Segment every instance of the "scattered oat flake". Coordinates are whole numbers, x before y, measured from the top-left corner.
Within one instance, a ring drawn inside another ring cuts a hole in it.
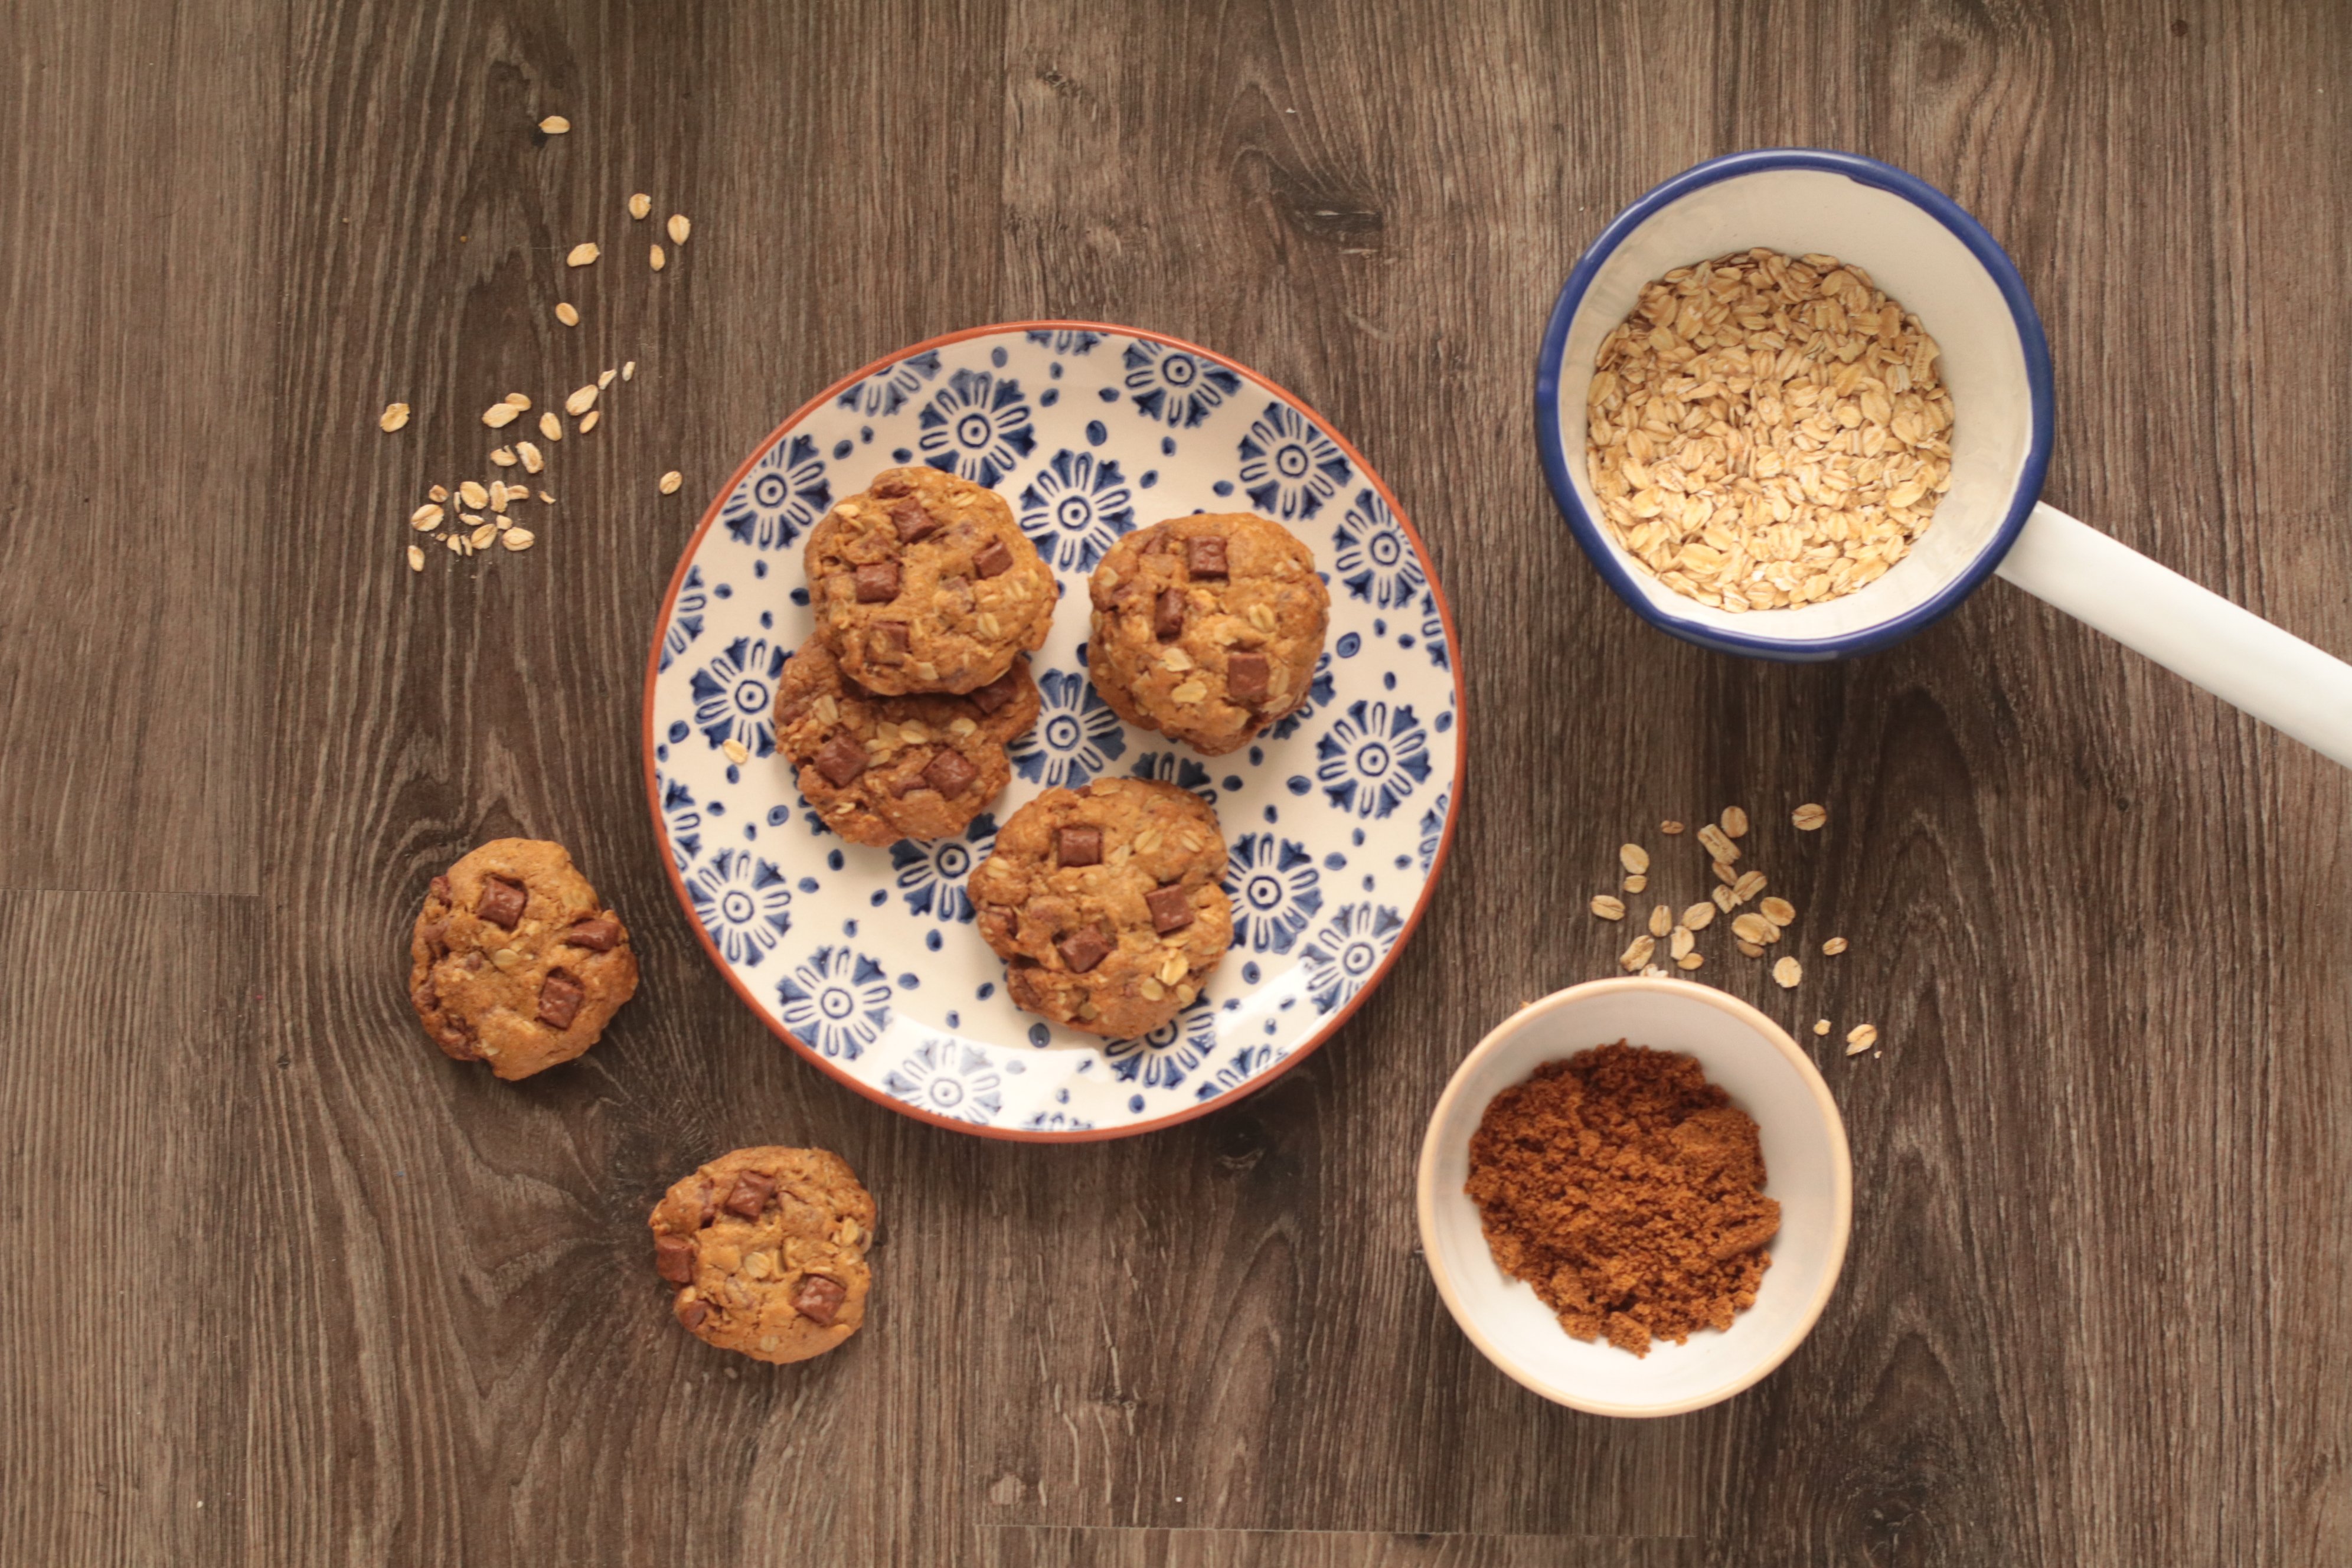
[[[593,430],[601,419],[602,410],[593,409],[581,418],[578,427],[579,433],[585,434]]]
[[[653,243],[649,248],[649,265],[652,270],[657,272],[666,268],[667,259],[663,247],[658,243]]]
[[[688,219],[684,215],[673,214],[667,221],[667,229],[671,240],[675,245],[682,247],[688,240],[691,226]]]
[[[1848,1033],[1846,1054],[1850,1056],[1870,1049],[1878,1041],[1878,1031],[1874,1026],[1864,1023]]]
[[[560,115],[551,115],[540,121],[538,128],[541,132],[551,136],[567,133],[572,129],[569,120]]]
[[[1701,825],[1696,835],[1702,845],[1715,860],[1727,863],[1735,862],[1739,858],[1739,851],[1721,827],[1715,823]]]
[[[516,408],[519,412],[527,411],[533,405],[530,395],[515,392],[506,395],[504,402]]]
[[[593,383],[580,387],[569,395],[565,403],[565,412],[576,417],[593,406],[598,395],[598,387]]]
[[[1680,923],[1693,931],[1702,930],[1711,923],[1718,910],[1711,902],[1701,901],[1690,905],[1683,913]]]
[[[551,443],[560,442],[563,436],[563,429],[561,422],[552,410],[542,412],[539,428],[543,437]]]
[[[1598,917],[1613,921],[1622,920],[1627,910],[1622,900],[1612,895],[1597,894],[1590,901],[1591,911]]]
[[[1826,1037],[1831,1033],[1832,1026],[1830,1019],[1824,1017],[1817,1020],[1811,1032],[1817,1037]]]
[[[1734,884],[1738,879],[1739,874],[1735,866],[1727,861],[1716,860],[1711,863],[1713,871],[1719,881],[1727,885]]]
[[[1732,887],[1736,900],[1743,902],[1761,892],[1767,885],[1767,879],[1761,873],[1751,869],[1741,874]]]
[[[1695,946],[1695,937],[1688,928],[1677,925],[1671,929],[1669,948],[1671,955],[1678,961],[1689,954]]]
[[[607,387],[615,377],[617,374],[616,369],[607,368],[599,374],[596,384],[601,389]]]
[[[1650,932],[1654,937],[1665,938],[1674,927],[1672,910],[1664,903],[1654,906],[1647,922]]]
[[[542,503],[550,505],[555,504],[555,498],[548,491],[542,489],[538,492],[538,498]]]
[[[730,762],[740,766],[749,761],[750,753],[747,748],[740,742],[730,737],[722,743],[722,750]]]
[[[1760,944],[1741,939],[1736,944],[1738,949],[1743,955],[1751,959],[1760,958],[1763,954],[1764,949]]]
[[[512,527],[498,537],[508,551],[518,552],[530,548],[535,542],[535,535],[530,530],[520,527]]]
[[[1655,949],[1655,939],[1645,933],[1636,935],[1620,958],[1620,966],[1630,973],[1638,970],[1649,962]]]
[[[682,486],[682,472],[673,469],[663,474],[658,482],[659,493],[665,495],[675,494]]]
[[[1751,912],[1737,916],[1731,923],[1732,930],[1737,937],[1745,942],[1761,944],[1777,939],[1777,929],[1758,914]]]
[[[598,259],[601,254],[599,247],[593,242],[583,242],[573,247],[567,255],[566,263],[569,267],[579,268],[593,264]]]
[[[1726,807],[1720,815],[1719,823],[1723,831],[1727,837],[1735,839],[1745,836],[1749,826],[1748,816],[1743,809],[1736,805]]]
[[[525,471],[533,474],[541,472],[543,467],[543,456],[534,444],[525,441],[518,443],[517,451]]]
[[[1829,817],[1824,807],[1817,804],[1807,803],[1795,808],[1791,819],[1794,826],[1802,831],[1813,831],[1822,828]]]
[[[424,566],[425,557],[421,546],[411,543],[405,551],[408,564],[412,572],[421,572]]]
[[[1661,833],[1667,836],[1678,836],[1685,832],[1685,825],[1680,821],[1669,819],[1661,822],[1659,826]]]
[[[554,314],[559,322],[568,327],[576,327],[581,320],[579,310],[568,301],[559,301],[554,308]]]
[[[429,502],[412,511],[409,521],[412,527],[421,531],[430,531],[439,525],[445,515],[444,508],[439,504]]]
[[[499,428],[510,423],[519,416],[520,411],[509,403],[501,402],[491,406],[481,415],[481,422],[491,428]]]
[[[1834,956],[1846,952],[1849,945],[1847,940],[1842,936],[1834,936],[1822,942],[1822,951],[1824,955]]]
[[[502,468],[513,467],[518,459],[512,447],[503,447],[492,450],[489,454],[489,459],[493,464]]]
[[[1637,893],[1646,891],[1647,880],[1646,875],[1637,873],[1629,875],[1622,879],[1622,887],[1624,891]]]
[[[405,403],[396,402],[387,405],[379,419],[380,428],[386,433],[394,432],[404,427],[409,421],[411,411],[410,405]]]
[[[478,509],[488,504],[488,497],[486,489],[478,481],[467,479],[461,482],[458,488],[459,495],[466,507]]]
[[[443,542],[452,552],[461,554],[465,552],[463,539],[459,535],[452,534],[443,536]]]
[[[633,360],[625,363],[621,370],[621,379],[625,383],[633,380],[636,362]]]
[[[1694,951],[1684,954],[1676,960],[1677,966],[1685,971],[1695,971],[1702,967],[1705,962],[1705,955]]]
[[[1796,916],[1793,907],[1786,900],[1775,896],[1763,899],[1759,905],[1759,912],[1777,927],[1786,927],[1792,923]]]
[[[427,493],[430,500],[436,502],[446,501],[448,498],[448,493],[446,488],[438,483],[430,488]]]
[[[1729,887],[1727,885],[1715,888],[1711,895],[1713,901],[1719,910],[1727,913],[1735,907],[1736,900]]]
[[[1637,874],[1646,872],[1650,860],[1647,851],[1638,844],[1627,843],[1621,846],[1619,857],[1622,865],[1627,872]]]
[[[1780,958],[1773,966],[1772,976],[1776,983],[1785,989],[1793,989],[1801,982],[1802,971],[1800,962],[1792,955]]]
[[[632,195],[628,201],[627,209],[632,218],[642,220],[649,215],[652,204],[649,195],[638,193]]]

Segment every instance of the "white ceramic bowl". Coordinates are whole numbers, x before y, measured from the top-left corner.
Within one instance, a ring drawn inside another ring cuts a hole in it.
[[[1518,1011],[1486,1036],[1457,1069],[1431,1117],[1419,1166],[1417,1212],[1426,1260],[1448,1310],[1476,1347],[1512,1378],[1548,1399],[1597,1415],[1645,1417],[1684,1413],[1725,1400],[1762,1378],[1787,1358],[1814,1325],[1834,1286],[1844,1257],[1851,1219],[1851,1163],[1842,1119],[1818,1070],[1786,1032],[1752,1006],[1717,990],[1677,979],[1632,977],[1595,981],[1556,993]],[[1780,1202],[1782,1224],[1755,1304],[1724,1331],[1702,1331],[1683,1346],[1657,1341],[1645,1358],[1570,1337],[1529,1286],[1505,1274],[1492,1259],[1475,1204],[1465,1192],[1470,1140],[1492,1099],[1544,1063],[1618,1040],[1690,1055],[1759,1125],[1769,1194]]]

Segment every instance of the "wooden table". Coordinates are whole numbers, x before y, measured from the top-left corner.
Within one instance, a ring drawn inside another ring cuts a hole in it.
[[[2346,773],[2000,584],[1895,651],[1809,669],[1714,658],[1642,627],[1578,554],[1538,477],[1528,412],[1537,334],[1576,252],[1632,196],[1704,155],[1759,144],[1837,145],[1898,162],[1958,196],[2016,257],[2048,322],[2061,394],[2050,499],[2324,647],[2351,654],[2352,16],[2340,4],[1996,7],[1768,4],[1100,6],[1047,0],[840,5],[22,4],[0,18],[0,1115],[9,1176],[0,1208],[0,1559],[28,1563],[1513,1564],[2342,1563],[2352,1551],[2351,802]],[[638,682],[659,593],[703,500],[778,416],[845,369],[942,330],[1045,314],[1139,323],[1233,353],[1321,407],[1390,479],[1432,546],[1461,626],[1472,747],[1466,814],[1430,916],[1390,982],[1334,1043],[1260,1098],[1172,1131],[1110,1146],[1008,1147],[916,1126],[832,1084],[782,1047],[721,987],[667,889],[639,785]],[[1509,1384],[1452,1326],[1417,1255],[1409,1193],[1419,1131],[1452,1063],[1514,1005],[1608,969],[1623,933],[1581,913],[1633,829],[1739,802],[1769,826],[1809,798],[1835,816],[1790,879],[1855,945],[1792,998],[1748,968],[1711,975],[1789,1020],[1874,1018],[1883,1058],[1821,1056],[1851,1128],[1858,1193],[1849,1267],[1817,1332],[1769,1381],[1718,1409],[1646,1426],[1576,1415]],[[562,839],[635,927],[646,984],[593,1054],[520,1087],[444,1061],[404,996],[405,933],[428,876],[478,839],[518,832]],[[845,1352],[782,1371],[704,1350],[670,1324],[650,1273],[644,1214],[667,1181],[719,1150],[774,1140],[841,1150],[885,1205],[876,1313]],[[645,366],[629,416],[564,452],[561,503],[533,555],[411,576],[402,520],[428,479],[480,465],[479,406],[632,356]],[[640,188],[697,227],[657,288],[622,203]],[[549,316],[564,248],[607,244],[579,331]]]

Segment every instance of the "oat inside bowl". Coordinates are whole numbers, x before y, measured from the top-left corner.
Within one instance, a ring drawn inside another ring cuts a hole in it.
[[[1588,397],[1588,471],[1609,530],[1639,566],[1681,595],[1728,611],[1795,606],[1837,597],[1870,584],[1900,560],[1926,530],[1951,479],[1952,400],[1937,372],[1938,347],[1918,321],[1855,267],[1818,253],[1797,258],[1760,247],[1677,268],[1644,287],[1634,310],[1601,342]]]

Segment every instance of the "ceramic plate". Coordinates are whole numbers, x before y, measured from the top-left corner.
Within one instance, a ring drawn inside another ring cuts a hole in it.
[[[985,328],[928,342],[855,373],[795,412],[740,468],[704,518],[674,574],[649,660],[645,708],[647,789],[676,888],[714,963],[771,1028],[823,1070],[897,1110],[961,1131],[1039,1140],[1117,1137],[1189,1119],[1262,1087],[1329,1037],[1381,978],[1419,918],[1449,842],[1462,755],[1454,631],[1426,554],[1391,492],[1351,447],[1300,401],[1233,361],[1160,334],[1097,324],[1051,321]],[[772,708],[783,662],[813,629],[801,552],[807,531],[835,500],[862,490],[880,468],[916,461],[957,473],[1003,493],[1066,589],[1052,638],[1032,659],[1045,706],[1036,728],[1012,749],[1013,785],[961,838],[875,848],[850,845],[819,825],[776,749]],[[965,885],[1005,816],[1048,786],[1077,786],[1100,774],[1171,780],[1213,805],[1226,836],[1236,941],[1198,1003],[1150,1037],[1109,1043],[1021,1012],[1005,997],[1003,964],[978,937]],[[1253,510],[1284,522],[1310,544],[1332,593],[1332,626],[1308,706],[1234,755],[1213,759],[1118,721],[1087,678],[1087,577],[1111,541],[1139,525],[1198,510]]]

